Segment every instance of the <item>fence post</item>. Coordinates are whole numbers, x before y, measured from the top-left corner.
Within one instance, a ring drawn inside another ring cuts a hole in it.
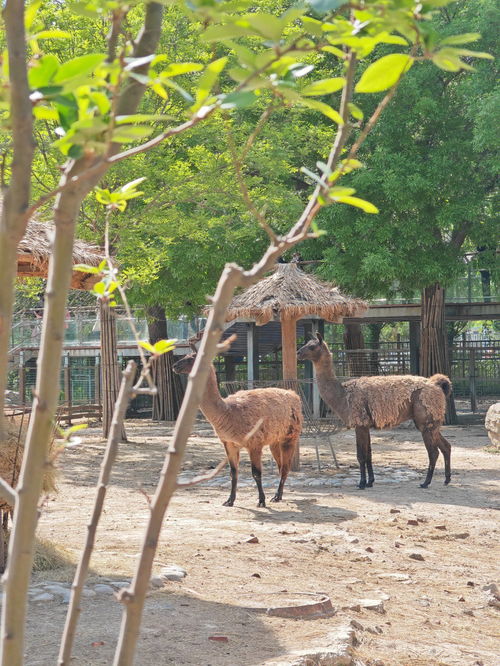
[[[68,352],[64,357],[64,388],[65,400],[67,403],[67,423],[70,427],[72,424],[71,413],[72,409],[71,388],[71,370],[69,361],[70,361]]]
[[[19,391],[21,404],[25,406],[26,400],[26,371],[24,363],[24,352],[20,351],[19,356]]]
[[[101,422],[102,420],[102,409],[101,386],[101,372],[100,355],[98,352],[95,357],[94,374],[94,398],[95,402],[98,407],[98,417]]]
[[[477,407],[476,384],[476,350],[473,348],[469,348],[469,383],[470,395],[471,411],[475,414]]]

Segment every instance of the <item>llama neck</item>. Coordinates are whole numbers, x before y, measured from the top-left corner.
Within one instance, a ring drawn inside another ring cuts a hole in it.
[[[200,408],[207,420],[213,425],[217,422],[224,413],[226,408],[225,403],[219,391],[215,369],[212,364],[210,371],[204,393],[200,404]]]
[[[348,426],[350,422],[350,411],[347,399],[347,395],[344,387],[337,377],[334,368],[332,355],[330,353],[322,355],[318,361],[314,362],[319,392],[322,398],[331,408],[336,415]]]

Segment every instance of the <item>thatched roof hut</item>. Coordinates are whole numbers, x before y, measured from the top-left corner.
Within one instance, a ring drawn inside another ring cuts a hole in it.
[[[323,319],[332,322],[341,322],[344,317],[356,317],[362,315],[368,306],[364,301],[344,295],[335,285],[325,282],[301,270],[296,263],[278,264],[273,273],[238,295],[233,299],[226,312],[226,322],[239,318],[253,319],[259,327],[271,321],[280,321],[282,330],[283,379],[293,379],[297,378],[296,361],[296,323],[298,319],[309,318]]]
[[[49,259],[51,251],[50,237],[52,230],[51,225],[33,219],[29,221],[26,233],[18,246],[17,267],[17,274],[21,277],[47,277]],[[97,267],[103,258],[102,251],[97,246],[91,245],[79,239],[75,239],[73,253],[73,264],[85,264]],[[91,289],[94,283],[99,279],[96,275],[79,271],[74,271],[72,277],[71,288],[84,290]]]
[[[253,318],[258,326],[263,325],[271,321],[281,320],[283,317],[296,319],[315,317],[332,322],[341,322],[344,317],[352,317],[361,315],[368,307],[364,301],[342,294],[337,287],[301,270],[296,263],[277,264],[275,271],[269,276],[238,295],[233,299],[226,313],[226,321],[231,321],[236,318]]]

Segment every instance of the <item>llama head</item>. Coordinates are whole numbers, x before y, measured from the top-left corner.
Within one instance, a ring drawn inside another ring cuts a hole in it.
[[[185,356],[173,364],[172,368],[175,373],[179,374],[189,374],[193,367],[194,363],[196,359],[197,354],[198,353],[194,352]]]
[[[326,344],[318,331],[314,337],[297,351],[297,359],[300,361],[309,360],[314,362],[319,360],[325,352],[329,353]]]

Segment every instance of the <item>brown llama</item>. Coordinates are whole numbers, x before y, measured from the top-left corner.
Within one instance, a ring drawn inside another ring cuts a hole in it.
[[[231,471],[231,492],[224,506],[233,506],[236,495],[240,451],[243,447],[248,450],[252,468],[252,474],[257,486],[259,498],[258,507],[265,507],[265,496],[262,485],[262,450],[264,446],[269,446],[278,467],[280,478],[278,489],[271,502],[281,501],[285,482],[287,478],[302,428],[303,417],[300,398],[294,391],[277,388],[265,388],[240,391],[223,399],[219,391],[215,369],[212,364],[205,391],[200,404],[200,408],[206,418],[210,422],[225,448]],[[173,365],[173,370],[180,374],[188,374],[194,365],[196,352],[182,358]]]
[[[422,436],[430,460],[425,480],[420,487],[427,488],[431,482],[436,462],[441,450],[445,463],[445,485],[449,484],[451,477],[450,454],[452,445],[439,433],[444,420],[446,405],[446,396],[450,394],[452,386],[449,378],[439,373],[429,378],[409,375],[397,375],[362,377],[341,383],[336,376],[331,355],[321,335],[317,333],[315,337],[297,351],[298,360],[311,360],[315,367],[319,391],[322,398],[348,428],[355,427],[358,463],[360,467],[360,479],[359,488],[372,487],[374,480],[371,449],[370,428],[391,428],[412,418]],[[365,476],[368,470],[368,482]]]

